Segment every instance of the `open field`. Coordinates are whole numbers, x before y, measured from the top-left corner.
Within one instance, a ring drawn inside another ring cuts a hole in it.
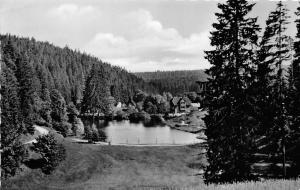
[[[114,146],[105,146],[90,144],[84,144],[71,142],[71,139],[60,139],[67,149],[67,159],[49,176],[45,175],[38,169],[33,166],[28,167],[24,166],[23,171],[13,178],[3,182],[3,189],[15,190],[19,189],[24,190],[58,190],[62,189],[71,190],[79,190],[84,189],[88,190],[123,189],[143,189],[148,190],[152,189],[156,190],[160,189],[169,190],[186,190],[190,189],[209,190],[263,190],[267,189],[278,190],[298,190],[300,187],[300,180],[270,180],[263,182],[250,182],[244,183],[206,186],[203,181],[200,175],[197,175],[202,164],[205,163],[205,158],[200,155],[201,149],[198,145],[170,147],[136,147]],[[37,158],[33,153],[30,157]]]
[[[169,187],[164,189],[167,190],[299,190],[300,186],[300,179],[296,180],[267,180],[263,182],[246,182],[233,184],[213,185],[209,185],[207,186],[203,184],[199,186],[195,187],[182,187],[178,188],[174,187],[175,188]]]
[[[198,186],[203,183],[201,177],[197,174],[200,170],[194,169],[206,161],[197,154],[201,149],[195,146],[165,147],[135,147],[113,146],[102,146],[90,144],[71,143],[70,138],[62,141],[67,149],[67,158],[51,175],[47,176],[42,173],[39,169],[35,169],[31,165],[31,169],[25,166],[23,171],[12,179],[3,182],[3,189],[19,189],[26,190],[55,189],[96,189],[131,189],[138,186],[152,186],[159,187],[174,186],[178,187],[185,186]]]

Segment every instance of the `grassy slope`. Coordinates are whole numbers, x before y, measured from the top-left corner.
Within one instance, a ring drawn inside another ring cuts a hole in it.
[[[260,182],[248,182],[233,184],[215,185],[211,185],[207,186],[203,185],[196,187],[190,187],[182,188],[180,189],[199,190],[299,190],[300,186],[300,180],[266,180],[268,181]]]
[[[133,147],[111,146],[100,146],[96,145],[72,143],[65,139],[64,143],[67,149],[67,159],[51,175],[47,176],[41,173],[39,169],[30,169],[24,166],[24,171],[14,178],[4,182],[4,189],[20,189],[24,190],[28,189],[32,190],[49,189],[115,189],[122,189],[127,187],[131,189],[135,186],[182,186],[186,186],[190,185],[195,186],[202,184],[201,177],[194,175],[199,171],[190,167],[196,167],[201,159],[197,153],[200,148],[192,147]]]
[[[67,159],[56,169],[54,173],[48,176],[41,173],[39,169],[30,169],[24,166],[24,171],[12,179],[3,182],[3,189],[39,190],[56,189],[73,190],[86,189],[90,190],[121,189],[142,189],[147,190],[154,189],[175,190],[179,189],[220,190],[263,190],[267,189],[278,190],[296,190],[300,189],[300,180],[295,181],[291,180],[271,180],[263,182],[249,182],[245,183],[205,186],[200,176],[196,176],[198,170],[191,168],[196,168],[206,161],[197,154],[201,149],[195,146],[175,147],[133,147],[111,146],[101,146],[97,145],[72,143],[67,139],[63,141],[67,149]],[[30,156],[37,157],[34,154]]]

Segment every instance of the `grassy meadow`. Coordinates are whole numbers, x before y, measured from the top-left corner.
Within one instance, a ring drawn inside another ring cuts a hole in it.
[[[98,189],[131,189],[138,186],[159,186],[157,187],[174,186],[178,187],[191,185],[198,186],[203,183],[200,176],[196,175],[199,171],[197,168],[206,161],[198,153],[201,149],[196,146],[160,147],[135,147],[113,146],[103,146],[91,144],[80,144],[71,142],[67,139],[61,140],[67,149],[67,157],[53,173],[49,175],[44,175],[39,168],[23,166],[23,171],[13,178],[3,182],[3,189],[41,190],[42,189],[79,189]],[[36,155],[31,155],[31,157],[36,158]]]
[[[132,189],[157,190],[161,189],[166,190],[186,190],[184,189],[215,190],[219,189],[226,190],[258,190],[263,189],[282,190],[298,190],[300,187],[300,180],[273,180],[262,182],[250,182],[244,183],[206,186],[203,182],[201,175],[199,175],[199,169],[206,162],[204,157],[200,154],[201,149],[198,145],[188,146],[162,147],[136,147],[114,146],[105,146],[90,144],[80,144],[71,142],[70,139],[59,139],[66,146],[67,152],[67,157],[53,173],[49,175],[45,175],[35,165],[23,166],[23,171],[14,177],[3,182],[2,189],[17,190],[17,189],[26,190],[107,190]],[[37,155],[30,154],[30,158],[37,158]]]

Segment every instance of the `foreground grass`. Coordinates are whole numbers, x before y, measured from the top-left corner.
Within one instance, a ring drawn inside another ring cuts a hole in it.
[[[299,179],[297,180],[268,180],[261,182],[246,182],[233,184],[213,185],[209,185],[207,186],[203,184],[199,186],[197,186],[191,187],[193,186],[185,187],[168,187],[164,189],[167,190],[299,190],[300,188],[300,181]]]
[[[198,154],[201,149],[195,146],[161,147],[134,147],[112,146],[102,146],[90,144],[83,144],[73,143],[67,140],[62,140],[67,150],[67,159],[50,175],[45,175],[37,168],[24,166],[22,172],[13,178],[3,182],[3,189],[16,189],[29,190],[64,189],[77,190],[86,189],[90,190],[97,189],[103,190],[108,189],[131,189],[147,187],[163,187],[172,186],[172,187],[198,186],[203,183],[200,176],[195,175],[200,171],[197,169],[205,160]]]
[[[219,190],[263,190],[267,189],[276,190],[300,190],[300,180],[270,180],[263,182],[250,182],[234,184],[214,185],[206,186],[200,176],[195,174],[199,173],[199,169],[205,160],[199,153],[202,149],[198,146],[164,147],[134,147],[112,146],[103,146],[88,144],[81,144],[73,143],[68,140],[61,139],[67,150],[67,159],[50,175],[45,175],[37,168],[23,166],[23,171],[13,178],[3,181],[2,189],[17,190],[15,189],[28,190],[107,190],[135,189],[142,190]],[[35,154],[31,154],[32,158],[37,158]]]

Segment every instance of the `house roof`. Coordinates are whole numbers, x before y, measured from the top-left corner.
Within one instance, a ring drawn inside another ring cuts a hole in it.
[[[186,97],[173,97],[173,99],[171,101],[172,105],[176,105],[181,101],[183,100],[187,105],[191,105],[191,102],[189,98],[185,96]]]
[[[173,105],[177,105],[180,99],[179,97],[173,97],[171,101],[171,102]]]
[[[185,96],[186,97],[184,97],[181,99],[185,101],[187,105],[191,105],[191,102],[189,98]]]

